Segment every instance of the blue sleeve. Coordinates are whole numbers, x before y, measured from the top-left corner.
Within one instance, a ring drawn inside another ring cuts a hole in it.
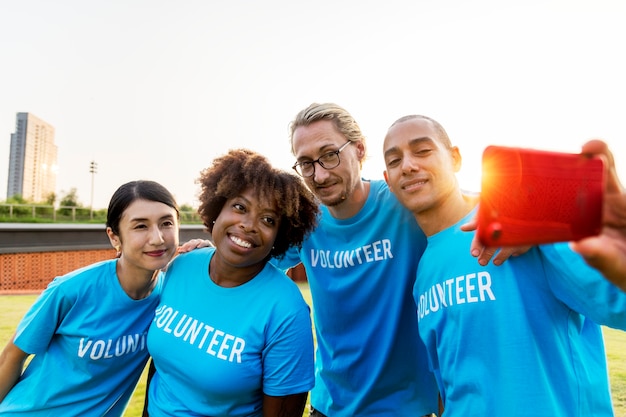
[[[266,395],[275,396],[281,396],[310,391],[314,384],[314,346],[309,307],[305,305],[284,321],[278,322],[279,326],[273,329],[273,333],[263,353],[263,390]]]
[[[61,280],[58,278],[52,281],[27,312],[17,328],[14,344],[25,352],[31,354],[40,354],[47,350],[49,344],[60,324],[73,304],[73,300],[69,300],[61,284]]]
[[[269,261],[273,265],[284,272],[285,272],[290,268],[295,266],[301,262],[300,250],[292,246],[285,254],[281,259],[273,258]]]
[[[547,244],[539,247],[550,286],[555,295],[571,309],[589,318],[598,324],[620,329],[626,330],[626,294],[608,281],[595,269],[589,266],[582,257],[571,250],[568,243]]]

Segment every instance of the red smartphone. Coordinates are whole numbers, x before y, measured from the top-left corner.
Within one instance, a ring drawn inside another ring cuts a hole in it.
[[[598,234],[601,230],[604,181],[604,168],[602,159],[585,155],[489,145],[483,152],[481,189],[478,212],[477,234],[483,245],[494,247],[521,245],[529,245],[576,240]]]

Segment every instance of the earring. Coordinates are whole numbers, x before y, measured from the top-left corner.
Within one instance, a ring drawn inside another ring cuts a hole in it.
[[[114,246],[114,247],[116,251],[116,256],[114,257],[119,258],[121,257],[121,247],[118,245]]]

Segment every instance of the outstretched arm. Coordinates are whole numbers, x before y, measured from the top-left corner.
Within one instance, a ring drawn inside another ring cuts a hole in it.
[[[600,140],[592,140],[583,145],[582,153],[601,156],[605,160],[606,181],[603,205],[603,228],[601,234],[571,243],[572,249],[580,254],[588,264],[597,269],[610,281],[626,291],[626,191],[621,184],[617,175],[614,158],[606,143]]]
[[[14,344],[12,339],[8,343],[0,355],[0,402],[2,402],[5,397],[17,382],[22,373],[25,361],[29,355]]]

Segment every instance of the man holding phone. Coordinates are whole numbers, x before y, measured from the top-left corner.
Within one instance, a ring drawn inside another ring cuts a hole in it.
[[[426,346],[430,366],[436,377],[447,417],[472,415],[543,416],[613,416],[604,348],[600,324],[626,330],[626,294],[605,280],[564,243],[535,246],[524,254],[511,259],[501,266],[478,265],[466,249],[475,234],[463,232],[461,226],[473,220],[476,214],[476,201],[463,195],[455,176],[462,163],[459,149],[452,145],[443,127],[433,119],[423,116],[406,116],[396,121],[389,129],[384,141],[385,179],[400,202],[411,211],[427,237],[428,244],[419,264],[413,294],[418,309],[419,333]]]

